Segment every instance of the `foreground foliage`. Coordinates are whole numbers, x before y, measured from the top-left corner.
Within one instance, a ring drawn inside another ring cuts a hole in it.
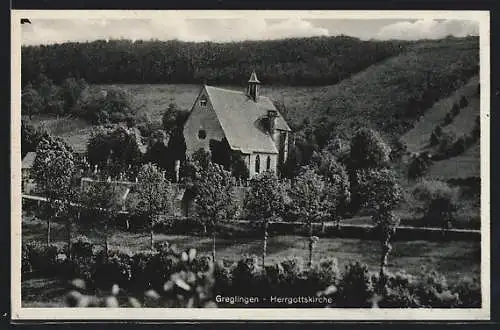
[[[182,250],[174,246],[163,245],[155,252],[144,252],[133,254],[111,252],[107,258],[95,247],[82,239],[74,245],[75,259],[66,259],[64,253],[53,246],[49,247],[31,242],[24,245],[22,253],[23,277],[31,275],[44,276],[55,276],[72,281],[72,288],[67,297],[68,305],[74,307],[270,307],[367,307],[373,306],[399,308],[426,307],[442,308],[465,307],[472,308],[481,306],[481,289],[478,279],[464,278],[450,285],[442,274],[424,269],[419,274],[387,273],[387,290],[380,294],[375,291],[379,279],[377,274],[370,273],[365,265],[353,262],[340,271],[335,258],[324,258],[308,267],[301,258],[289,258],[263,268],[257,256],[246,256],[236,262],[212,262],[210,257],[199,255],[194,249]],[[219,296],[257,297],[255,302],[222,300]],[[297,297],[280,301],[270,300],[274,297]],[[299,297],[313,297],[312,301],[298,301]]]

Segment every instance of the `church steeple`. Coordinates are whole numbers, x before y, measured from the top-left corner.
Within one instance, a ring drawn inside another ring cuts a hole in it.
[[[253,99],[255,101],[259,100],[258,99],[258,91],[260,83],[255,72],[256,71],[253,71],[248,82],[247,93],[247,95]]]

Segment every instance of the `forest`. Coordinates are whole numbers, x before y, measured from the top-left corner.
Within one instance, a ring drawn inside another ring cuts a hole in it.
[[[230,43],[163,41],[100,40],[91,42],[71,42],[59,44],[22,47],[22,77],[23,85],[36,79],[39,73],[43,73],[59,84],[69,76],[81,78],[93,84],[123,83],[176,84],[183,83],[232,84],[243,85],[252,70],[259,72],[259,78],[267,84],[299,85],[297,86],[334,84],[373,64],[400,53],[412,43],[396,41],[362,41],[353,37],[340,36],[335,37],[295,38],[280,40],[250,41]]]

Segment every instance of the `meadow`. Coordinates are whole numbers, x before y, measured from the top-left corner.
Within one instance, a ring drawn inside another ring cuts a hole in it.
[[[414,274],[421,272],[423,268],[436,270],[446,276],[450,281],[454,281],[464,276],[479,277],[480,271],[480,242],[464,241],[433,242],[421,240],[414,241],[395,241],[389,259],[389,270],[394,271],[404,271]],[[352,262],[366,263],[371,271],[378,271],[380,259],[380,245],[379,241],[339,238],[321,238],[315,248],[314,259],[318,261],[326,257],[334,257],[338,259],[340,269]],[[270,236],[268,242],[266,262],[270,264],[292,257],[300,257],[307,261],[308,247],[308,238],[292,235],[281,235],[279,236]],[[260,255],[262,251],[262,240],[258,238],[216,238],[216,254],[217,258],[235,261],[245,255]],[[109,239],[110,249],[125,252],[149,251],[149,234],[130,232],[114,229]],[[174,235],[155,233],[155,242],[167,241],[170,245],[174,244],[181,248],[193,247],[203,254],[210,255],[212,241],[210,236]],[[23,222],[22,236],[24,242],[33,241],[46,242],[46,222],[31,219]],[[52,222],[51,235],[52,244],[63,246],[67,241],[67,231],[63,224]],[[99,231],[92,228],[79,229],[75,228],[72,236],[84,235],[97,245],[102,244],[103,238]]]

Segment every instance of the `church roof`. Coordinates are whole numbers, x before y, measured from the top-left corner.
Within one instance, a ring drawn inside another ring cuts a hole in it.
[[[244,93],[239,91],[229,90],[211,86],[205,86],[208,96],[231,148],[234,150],[239,150],[244,153],[260,152],[267,153],[278,153],[275,143],[266,131],[263,120],[267,117],[267,110],[277,110],[269,98],[263,96],[259,96],[256,102]],[[276,124],[275,128],[278,130],[291,131],[283,117],[280,114],[276,119]]]

